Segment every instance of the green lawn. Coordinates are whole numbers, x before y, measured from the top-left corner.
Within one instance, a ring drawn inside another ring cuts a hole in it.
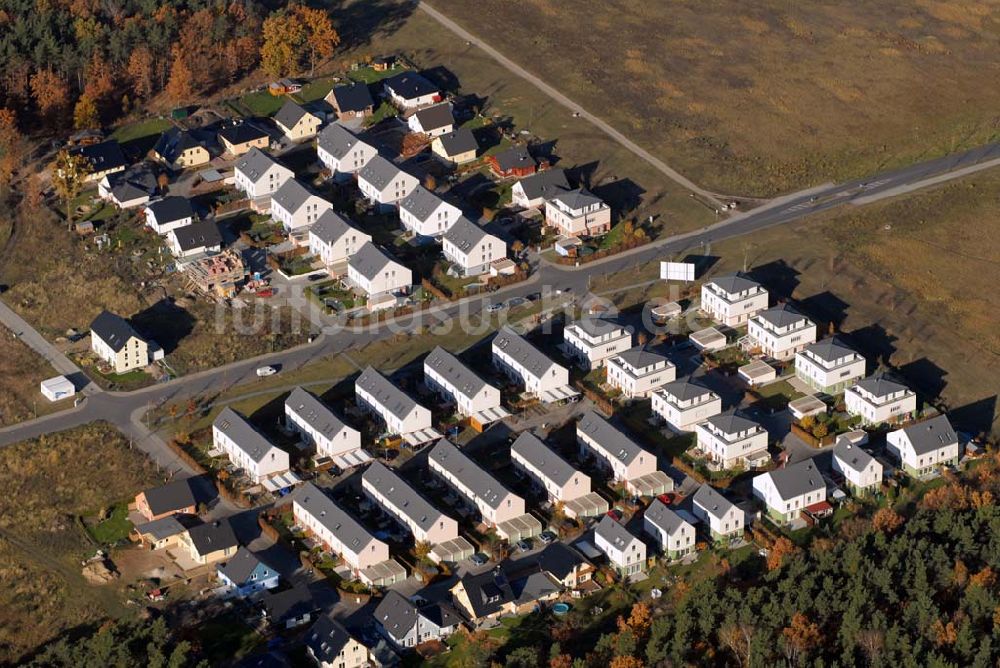
[[[302,90],[293,96],[298,102],[304,104],[322,99],[329,93],[334,84],[332,77],[324,77],[312,81],[303,86]]]
[[[406,71],[406,68],[397,67],[394,69],[383,71],[377,71],[373,68],[369,66],[352,71],[348,73],[348,77],[353,81],[362,82],[370,84],[378,82],[384,79]]]
[[[173,125],[171,121],[167,119],[157,118],[152,118],[119,127],[109,137],[123,143],[161,134],[164,131],[168,129]]]
[[[249,110],[254,116],[271,116],[279,110],[286,100],[285,96],[273,96],[266,90],[245,95],[239,98],[239,102]]]
[[[98,523],[88,526],[88,533],[99,543],[103,545],[112,545],[127,539],[133,527],[132,523],[128,518],[128,503],[120,503],[113,507],[109,518]]]
[[[370,117],[365,120],[366,125],[372,126],[388,118],[392,118],[398,116],[398,111],[393,105],[386,101],[383,101],[380,106],[378,106]]]

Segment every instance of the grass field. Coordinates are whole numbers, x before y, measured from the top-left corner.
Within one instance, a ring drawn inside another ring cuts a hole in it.
[[[997,375],[1000,371],[1000,329],[996,326],[1000,295],[996,289],[1000,266],[1000,205],[996,194],[1000,188],[1000,171],[993,170],[924,192],[859,209],[847,209],[796,224],[759,232],[749,237],[715,244],[706,253],[719,259],[710,276],[741,269],[746,256],[750,268],[774,294],[793,297],[826,329],[831,320],[850,337],[872,364],[885,361],[897,367],[925,400],[940,397],[963,427],[997,431]],[[595,292],[656,277],[656,262],[594,282]]]
[[[100,422],[16,445],[0,450],[0,484],[5,491],[0,503],[0,597],[0,664],[15,663],[19,656],[71,628],[129,614],[123,603],[121,587],[115,584],[98,587],[86,584],[81,575],[79,562],[95,548],[74,518],[93,515],[134,495],[137,490],[158,481],[150,464],[139,452],[129,450],[127,442],[114,428]]]
[[[171,121],[167,119],[157,118],[151,118],[122,126],[116,129],[109,137],[123,143],[158,135],[173,125]]]
[[[700,184],[726,193],[764,196],[849,176],[854,176],[996,139],[999,102],[1000,16],[994,3],[971,0],[920,0],[914,3],[873,3],[850,0],[822,4],[764,1],[710,0],[695,3],[618,0],[597,4],[530,0],[515,3],[502,0],[434,0],[436,8],[633,139]],[[531,97],[510,82],[499,95]],[[594,144],[595,158],[604,158],[604,142]],[[483,56],[470,48],[470,66]],[[423,24],[419,11],[410,23]],[[537,121],[517,119],[533,128]],[[574,131],[550,134],[562,138]]]

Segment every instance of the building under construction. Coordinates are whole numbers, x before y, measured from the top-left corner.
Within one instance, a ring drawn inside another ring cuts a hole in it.
[[[231,298],[235,295],[246,279],[247,273],[244,263],[238,251],[226,250],[220,254],[200,259],[186,264],[184,269],[191,287],[206,294],[224,298]]]

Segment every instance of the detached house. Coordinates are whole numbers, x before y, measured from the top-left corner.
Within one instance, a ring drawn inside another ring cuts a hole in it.
[[[107,175],[123,171],[128,167],[128,162],[118,142],[114,140],[109,140],[100,143],[77,147],[70,149],[70,154],[82,157],[87,169],[87,174],[84,180],[88,182],[99,182]]]
[[[100,313],[90,325],[91,337],[91,349],[97,356],[111,367],[114,372],[120,374],[147,366],[150,361],[148,343],[131,326],[124,318],[105,310]]]
[[[286,230],[291,231],[307,228],[317,221],[323,213],[332,209],[332,203],[311,192],[296,179],[291,177],[272,195],[271,209],[272,218],[282,223]]]
[[[750,318],[768,307],[769,297],[768,292],[758,283],[747,278],[741,272],[713,279],[703,284],[701,290],[701,309],[717,322],[730,327],[735,327],[747,323]]]
[[[567,237],[583,237],[603,235],[611,230],[611,208],[602,200],[583,188],[561,192],[545,202],[545,224]]]
[[[675,560],[695,551],[696,540],[694,527],[659,499],[655,499],[644,512],[643,519],[643,529],[646,534],[652,537],[668,559]]]
[[[138,494],[135,499],[137,511],[148,521],[153,521],[179,514],[194,514],[197,506],[197,501],[193,492],[190,479],[181,479],[172,481],[164,485],[146,490]]]
[[[362,488],[365,494],[387,513],[408,529],[416,542],[426,542],[433,546],[459,538],[457,522],[437,509],[394,471],[377,460],[362,474]]]
[[[270,138],[267,132],[249,123],[240,121],[225,126],[218,131],[218,139],[227,154],[236,157],[244,155],[254,149],[267,149],[270,144]]]
[[[322,118],[308,111],[291,100],[287,100],[275,115],[273,119],[286,138],[294,142],[299,142],[316,136],[322,123]]]
[[[696,424],[722,412],[721,397],[700,383],[685,379],[666,384],[652,394],[652,410],[667,422],[672,429],[683,432],[693,431]]]
[[[334,179],[339,180],[348,179],[362,169],[374,158],[378,155],[377,149],[359,138],[347,129],[337,124],[330,124],[320,134],[317,141],[317,157],[324,166],[331,171]]]
[[[521,564],[523,560],[516,562],[505,561],[490,570],[475,575],[466,574],[451,589],[454,603],[476,625],[484,625],[505,615],[527,614],[536,608],[540,602],[552,600],[561,593],[562,586],[536,563]]]
[[[589,317],[585,317],[564,328],[564,344],[567,351],[582,368],[590,370],[601,367],[607,359],[632,348],[632,329],[608,319]]]
[[[328,614],[320,617],[307,633],[305,639],[306,652],[320,668],[363,668],[372,664],[369,648],[353,637],[340,622]]]
[[[859,381],[844,392],[846,411],[852,416],[860,416],[864,425],[876,425],[885,422],[899,422],[912,416],[916,410],[916,394],[907,387],[885,374],[881,373]]]
[[[338,274],[346,273],[347,265],[349,258],[360,250],[362,246],[372,241],[372,237],[366,233],[353,226],[339,214],[329,208],[322,213],[309,230],[309,248],[311,253],[319,257],[331,272]]]
[[[946,415],[939,416],[890,432],[887,436],[887,449],[901,465],[908,475],[916,477],[924,477],[945,466],[957,466],[959,462],[960,450],[957,436]]]
[[[242,470],[253,483],[260,483],[267,479],[290,471],[288,453],[276,447],[242,416],[227,406],[216,418],[213,424],[213,446],[226,454],[233,465]]]
[[[344,121],[372,116],[374,109],[374,102],[367,84],[362,82],[352,83],[333,87],[324,99],[334,109],[339,120]]]
[[[591,493],[591,479],[575,468],[550,448],[540,439],[530,432],[526,431],[519,435],[511,446],[510,454],[514,466],[527,474],[539,486],[544,489],[549,500],[553,503],[566,502]]]
[[[445,102],[418,110],[409,117],[407,123],[411,132],[423,134],[432,137],[438,137],[452,132],[454,127],[454,119],[450,103]]]
[[[210,163],[211,155],[205,147],[204,142],[191,131],[181,129],[177,127],[172,127],[162,133],[153,150],[154,158],[171,169],[178,170],[204,165]]]
[[[768,453],[768,432],[759,424],[743,416],[735,408],[708,418],[695,426],[698,448],[708,455],[709,459],[727,470],[739,466],[754,467],[765,464],[771,459]]]
[[[223,240],[218,226],[214,220],[208,220],[173,229],[167,233],[167,244],[174,256],[180,259],[203,254],[217,253],[221,251]]]
[[[414,446],[432,440],[438,434],[433,430],[431,411],[420,405],[395,384],[391,382],[370,366],[364,370],[355,382],[355,393],[358,406],[384,423],[386,433],[400,435]]]
[[[348,260],[348,283],[365,294],[373,303],[368,304],[370,310],[395,305],[384,300],[380,301],[373,299],[378,296],[405,294],[413,284],[412,271],[389,257],[370,242],[365,242]]]
[[[607,556],[612,567],[624,578],[628,578],[646,570],[646,546],[643,541],[629,532],[624,526],[609,515],[604,515],[594,531],[595,546]]]
[[[474,161],[477,157],[479,146],[474,134],[469,128],[459,128],[434,138],[431,144],[432,152],[446,161],[459,165]]]
[[[815,515],[828,514],[832,509],[826,498],[826,482],[812,459],[807,459],[794,464],[787,465],[783,468],[764,473],[753,478],[752,483],[753,495],[763,501],[770,516],[777,521],[784,523],[794,521],[803,511]]]
[[[194,211],[189,200],[185,197],[169,196],[148,203],[144,210],[145,223],[157,233],[163,235],[174,229],[186,226],[194,222]]]
[[[816,325],[810,320],[789,305],[785,304],[762,311],[751,318],[748,322],[748,335],[751,346],[759,348],[764,355],[777,360],[791,359],[795,354],[816,341]]]
[[[493,339],[491,347],[494,365],[514,381],[523,384],[527,394],[538,396],[544,403],[552,403],[570,398],[579,394],[569,385],[569,370],[552,360],[510,327],[504,326]]]
[[[144,163],[125,170],[105,175],[99,182],[98,191],[100,197],[111,203],[120,209],[129,209],[144,205],[158,193],[157,177]]]
[[[295,523],[306,530],[328,550],[339,555],[355,574],[371,566],[387,561],[390,557],[388,545],[372,536],[354,517],[339,506],[322,491],[311,482],[306,482],[296,488],[291,495],[293,515]]]
[[[538,165],[525,146],[515,146],[488,157],[487,160],[493,173],[500,178],[516,177],[521,178],[529,176],[535,173]]]
[[[446,603],[436,603],[419,607],[397,591],[389,590],[374,611],[373,616],[381,632],[394,647],[401,650],[412,648],[425,642],[445,639],[458,629],[462,620],[456,610]]]
[[[490,474],[477,465],[463,452],[443,438],[431,450],[428,457],[429,468],[442,479],[453,489],[468,500],[479,512],[484,522],[492,526],[525,515],[525,504],[523,499],[508,490]]]
[[[415,109],[440,102],[442,98],[439,88],[418,73],[412,72],[403,72],[383,80],[383,88],[390,101],[398,107],[404,110]]]
[[[446,259],[453,264],[461,276],[476,276],[491,272],[492,263],[507,257],[506,243],[497,236],[487,233],[483,228],[464,217],[459,217],[442,237],[442,251]]]
[[[866,359],[836,338],[832,337],[810,345],[795,355],[795,371],[798,378],[817,391],[833,395],[843,391],[865,375]]]
[[[294,179],[294,173],[286,167],[280,164],[267,154],[256,148],[252,148],[235,164],[235,187],[252,199],[266,198],[274,194],[288,181]]]
[[[652,352],[645,346],[639,346],[621,352],[605,361],[607,384],[621,392],[623,396],[630,399],[647,398],[655,391],[667,383],[674,381],[676,377],[676,368],[665,356]]]
[[[239,544],[229,520],[221,520],[208,523],[199,524],[191,527],[179,536],[179,542],[187,551],[190,558],[197,563],[203,565],[218,562],[234,556],[237,551]]]
[[[352,459],[367,460],[368,456],[361,451],[361,435],[359,431],[348,426],[323,403],[313,395],[300,387],[296,387],[286,399],[284,404],[285,424],[299,434],[302,441],[315,449],[318,455],[331,458],[342,468],[349,468]]]
[[[384,210],[394,205],[409,195],[413,190],[419,186],[419,182],[417,178],[399,169],[395,164],[380,156],[374,156],[358,173],[358,183],[361,193],[368,201]]]
[[[427,237],[439,237],[449,230],[452,225],[462,216],[461,209],[443,200],[425,188],[418,185],[410,191],[406,197],[399,201],[399,210],[400,222],[405,229],[417,235]]]
[[[514,184],[511,194],[513,205],[527,209],[533,209],[541,207],[549,200],[564,192],[572,190],[562,168],[552,168],[524,178]]]
[[[878,492],[883,478],[883,467],[881,463],[857,444],[843,436],[839,436],[833,449],[832,469],[843,476],[851,493],[857,496],[863,496]]]
[[[279,583],[279,573],[260,560],[255,554],[245,547],[240,547],[232,557],[226,562],[217,567],[216,573],[219,580],[229,591],[233,595],[243,598],[262,591],[276,588]]]
[[[701,485],[691,497],[692,514],[707,525],[712,539],[718,542],[728,542],[742,538],[745,522],[745,512],[728,500],[719,492],[706,483]]]
[[[438,345],[425,359],[423,364],[425,384],[431,389],[454,403],[458,413],[469,418],[473,423],[481,427],[506,417],[509,413],[501,406],[501,391],[488,383],[451,353]]]

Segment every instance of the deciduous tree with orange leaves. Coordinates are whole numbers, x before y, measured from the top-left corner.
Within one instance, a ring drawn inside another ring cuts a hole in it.
[[[170,70],[170,76],[166,88],[166,93],[171,102],[178,103],[189,100],[192,96],[194,92],[193,85],[193,76],[191,70],[183,53],[177,48],[174,49],[173,59]]]
[[[65,80],[51,69],[42,69],[35,72],[30,79],[30,86],[33,98],[41,113],[51,118],[56,116],[65,111],[69,101],[69,91]]]
[[[904,523],[904,518],[891,508],[887,507],[882,507],[873,515],[872,522],[872,526],[875,531],[888,534],[894,533]]]
[[[98,127],[100,126],[100,118],[97,105],[94,100],[85,93],[78,100],[74,109],[74,128],[79,130],[84,129]]]
[[[640,659],[634,656],[615,656],[610,663],[610,668],[643,668],[644,664]]]
[[[321,9],[313,8],[303,5],[296,5],[293,11],[302,23],[305,36],[304,44],[308,57],[310,72],[310,77],[314,72],[317,61],[329,59],[333,54],[336,47],[340,42],[340,37],[333,25],[328,12]]]

